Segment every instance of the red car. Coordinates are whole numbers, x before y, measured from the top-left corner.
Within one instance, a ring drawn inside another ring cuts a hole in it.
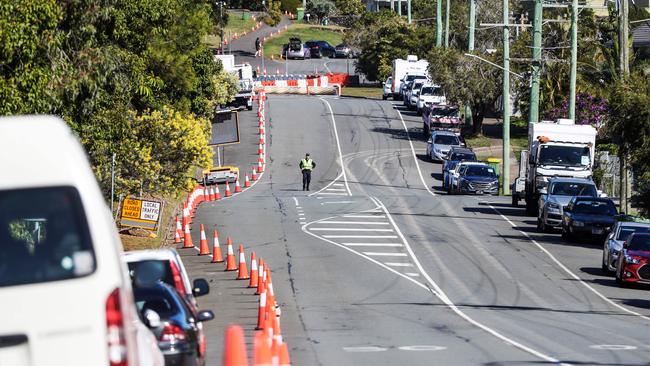
[[[650,234],[646,233],[632,233],[624,243],[617,262],[616,280],[618,284],[622,286],[628,283],[650,283]]]

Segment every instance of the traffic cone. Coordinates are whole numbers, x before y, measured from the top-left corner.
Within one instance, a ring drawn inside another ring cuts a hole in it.
[[[236,264],[235,257],[232,244],[232,240],[229,236],[227,239],[227,250],[226,267],[225,271],[234,271],[238,269]]]
[[[265,266],[264,264],[264,260],[260,258],[259,262],[258,271],[258,284],[256,294],[259,295],[263,292],[264,288],[264,270]]]
[[[280,366],[289,366],[291,365],[287,343],[283,343],[280,350],[279,365]]]
[[[259,133],[260,135],[264,135],[265,132],[264,129],[263,125],[259,127]]]
[[[260,144],[258,146],[258,154],[262,153],[264,151],[263,149],[263,145],[261,144]]]
[[[258,160],[258,164],[257,171],[258,173],[262,173],[263,172],[263,168],[262,161],[260,160]]]
[[[189,224],[187,224],[185,225],[184,236],[184,244],[183,248],[192,248],[193,246],[192,241]]]
[[[260,134],[259,140],[259,144],[260,144],[264,145],[265,143],[265,138],[264,134]]]
[[[251,183],[248,177],[247,172],[245,175],[245,180],[244,187],[247,188],[251,187]]]
[[[176,244],[180,244],[181,242],[180,236],[178,232],[179,231],[175,231],[174,242]]]
[[[239,180],[237,177],[235,184],[235,193],[241,193],[242,190],[239,182]]]
[[[243,245],[239,244],[239,260],[238,275],[237,279],[240,280],[250,279],[250,277],[247,268],[244,249]]]
[[[219,263],[224,262],[221,251],[219,242],[218,231],[214,229],[213,238],[213,256],[212,263]]]
[[[215,201],[215,196],[214,187],[210,187],[209,190],[209,201]]]
[[[267,74],[267,72],[266,68],[264,68],[263,73],[266,77]]]
[[[256,169],[254,166],[252,170],[252,175],[251,177],[252,181],[257,181],[258,177],[257,176]]]
[[[265,366],[272,365],[272,360],[271,351],[267,341],[266,342],[263,332],[255,332],[254,339],[253,364],[257,366],[258,365],[263,365]]]
[[[251,271],[249,284],[248,288],[256,288],[258,285],[258,276],[259,276],[257,263],[256,256],[255,252],[251,252]]]
[[[200,251],[198,255],[209,255],[210,253],[206,236],[203,224],[200,224]]]
[[[229,186],[229,182],[226,181],[226,184],[225,197],[231,197],[231,191]]]
[[[182,237],[183,232],[180,219],[179,218],[177,214],[176,219],[176,230],[175,230],[179,237],[179,239],[181,235]]]
[[[215,200],[217,200],[221,199],[221,197],[218,185],[215,185]]]
[[[237,325],[229,325],[225,332],[225,338],[223,362],[223,366],[248,366],[248,359],[246,351],[246,347],[244,337],[244,333],[242,327]]]
[[[272,365],[279,365],[279,361],[281,344],[276,338],[273,338],[272,341],[271,349],[272,361]]]
[[[256,328],[256,330],[261,330],[265,328],[266,318],[266,291],[263,291],[260,295],[259,301],[258,318],[258,322]]]

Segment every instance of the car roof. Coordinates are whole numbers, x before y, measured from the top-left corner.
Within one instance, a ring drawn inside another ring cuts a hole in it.
[[[469,148],[465,147],[463,147],[453,146],[452,148],[451,146],[450,153],[460,152],[458,153],[470,153],[475,154],[473,150]]]
[[[128,263],[149,260],[176,260],[176,253],[173,249],[167,248],[154,250],[152,249],[148,250],[144,250],[128,251],[123,254],[124,258]]]
[[[480,162],[462,161],[458,163],[460,164],[458,165],[476,165],[485,166],[489,166],[488,164],[481,162]]]
[[[619,222],[619,226],[622,227],[650,227],[650,223],[634,222],[624,221],[626,222]]]
[[[435,130],[433,131],[432,132],[432,136],[437,135],[444,135],[453,136],[457,136],[456,133],[452,132],[453,131],[439,130]]]
[[[560,177],[559,177],[553,177],[549,179],[549,184],[552,182],[557,182],[576,183],[589,183],[595,185],[595,184],[591,179],[583,178]]]

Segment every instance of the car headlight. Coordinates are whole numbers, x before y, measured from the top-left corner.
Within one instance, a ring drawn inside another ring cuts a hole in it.
[[[548,211],[551,212],[560,212],[560,210],[561,206],[557,203],[553,202],[549,202],[547,205]]]
[[[626,262],[630,264],[639,264],[639,258],[626,255],[625,258]]]
[[[496,181],[492,181],[490,184],[493,186],[498,186],[498,181],[494,180]]]
[[[584,225],[584,222],[578,221],[574,221],[573,224],[574,226],[579,227],[584,227],[585,223]]]

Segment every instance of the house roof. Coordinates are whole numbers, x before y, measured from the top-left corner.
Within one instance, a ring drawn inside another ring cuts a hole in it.
[[[633,31],[633,48],[643,48],[650,47],[650,21],[646,22],[641,22]]]

